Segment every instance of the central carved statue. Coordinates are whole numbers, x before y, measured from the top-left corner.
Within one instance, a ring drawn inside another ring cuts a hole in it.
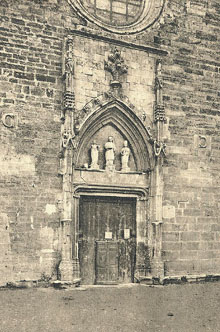
[[[115,153],[116,149],[112,135],[108,137],[108,142],[104,145],[106,151],[105,152],[106,167],[104,168],[107,170],[111,170],[111,171],[115,170],[114,160],[115,158]]]

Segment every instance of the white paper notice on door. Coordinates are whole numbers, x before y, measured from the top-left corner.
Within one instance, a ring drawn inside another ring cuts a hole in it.
[[[129,239],[130,237],[130,229],[124,229],[124,239]]]
[[[112,232],[105,232],[105,239],[112,239]]]

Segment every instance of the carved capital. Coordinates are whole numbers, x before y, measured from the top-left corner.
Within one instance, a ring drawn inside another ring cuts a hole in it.
[[[157,226],[164,224],[163,223],[163,221],[152,221],[152,225]]]

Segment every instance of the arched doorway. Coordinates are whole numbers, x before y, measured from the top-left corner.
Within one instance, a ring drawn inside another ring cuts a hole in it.
[[[105,284],[134,282],[140,273],[146,274],[149,269],[148,231],[149,225],[149,197],[150,177],[153,161],[149,134],[139,119],[128,107],[118,100],[112,100],[97,108],[86,117],[79,126],[78,144],[74,159],[73,177],[74,209],[73,218],[74,222],[73,251],[73,257],[79,261],[80,278],[83,284]],[[105,147],[109,136],[113,138],[115,146],[113,168],[107,168],[106,161]],[[129,161],[126,170],[121,167],[121,152],[125,139],[129,148]],[[95,142],[99,147],[97,163],[97,167],[91,167],[91,145]]]

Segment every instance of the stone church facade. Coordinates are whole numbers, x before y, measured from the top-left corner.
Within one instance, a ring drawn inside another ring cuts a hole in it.
[[[220,204],[219,184],[220,156],[219,121],[220,91],[219,25],[220,7],[217,0],[183,0],[107,0],[3,0],[0,4],[0,115],[1,121],[0,194],[0,286],[12,282],[28,281],[37,282],[44,281],[89,284],[111,284],[137,282],[160,283],[179,281],[203,280],[220,277],[220,222],[218,213]]]

